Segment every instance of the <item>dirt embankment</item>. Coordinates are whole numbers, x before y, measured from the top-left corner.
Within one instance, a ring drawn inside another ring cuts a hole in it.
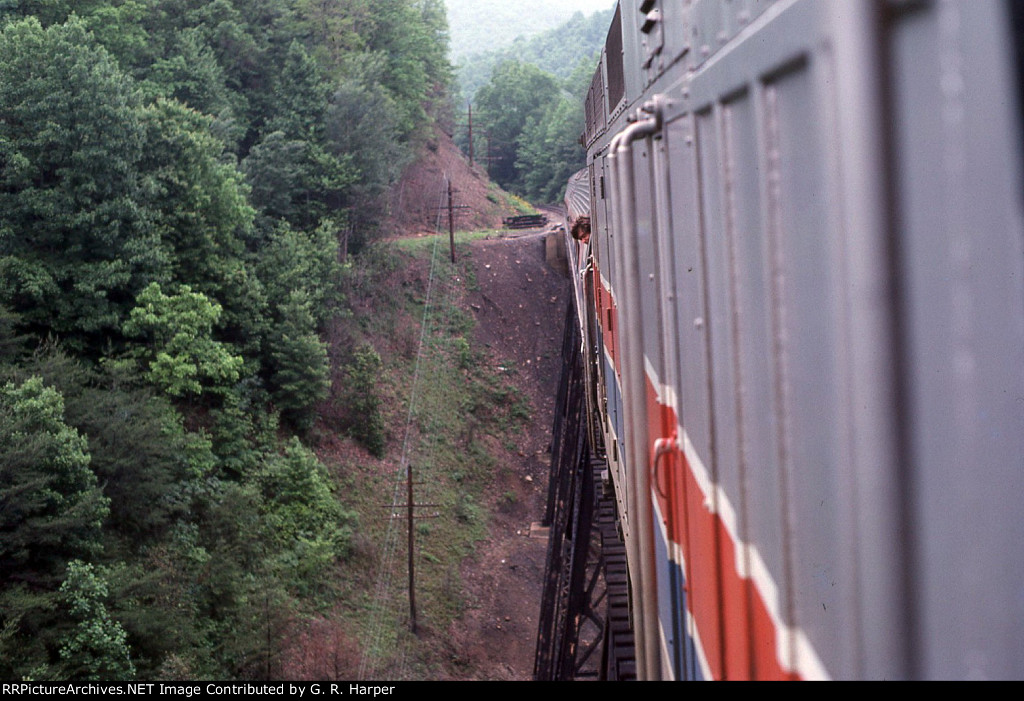
[[[509,433],[512,437],[485,441],[496,466],[492,486],[482,500],[490,519],[487,537],[473,547],[473,554],[462,563],[460,599],[467,602],[460,616],[444,630],[434,630],[420,639],[432,650],[422,657],[431,661],[422,669],[431,679],[472,680],[530,680],[532,676],[546,556],[546,537],[531,537],[531,526],[545,518],[552,420],[561,364],[562,327],[569,298],[569,283],[563,272],[546,261],[545,234],[559,223],[553,221],[546,230],[492,233],[485,239],[460,245],[462,260],[472,281],[460,296],[463,311],[477,321],[474,341],[488,373],[498,373],[501,385],[513,385],[517,397],[529,406],[530,421]],[[491,184],[478,168],[471,168],[449,137],[439,132],[407,171],[391,196],[391,238],[406,238],[447,231],[447,181],[452,181],[458,208],[457,228],[462,231],[493,231],[501,228],[502,218],[518,213],[510,197]],[[438,208],[444,204],[443,219],[438,220]]]
[[[477,322],[476,340],[500,366],[508,369],[508,380],[532,406],[531,420],[513,451],[506,451],[502,457],[511,469],[503,471],[502,483],[495,485],[488,505],[493,516],[489,538],[478,547],[476,557],[463,564],[463,578],[469,598],[478,604],[452,625],[452,647],[467,663],[463,669],[474,679],[532,680],[547,544],[545,537],[531,537],[531,524],[542,521],[546,506],[552,419],[561,363],[561,339],[568,294],[568,279],[545,262],[545,240],[536,234],[474,243],[472,257],[479,289],[470,294],[468,300]]]
[[[546,261],[544,232],[526,231],[498,235],[472,244],[470,256],[477,284],[465,299],[477,324],[475,340],[493,364],[531,405],[531,421],[514,446],[497,447],[499,460],[511,469],[501,470],[487,505],[492,517],[489,537],[477,547],[475,556],[462,565],[466,599],[475,603],[449,629],[447,678],[527,680],[532,678],[547,540],[531,536],[531,525],[543,519],[546,505],[554,395],[559,381],[562,329],[570,287],[564,273]],[[447,205],[446,183],[450,178],[455,194],[457,230],[500,229],[503,217],[517,214],[504,193],[490,183],[478,165],[472,168],[448,136],[439,132],[423,152],[421,159],[408,169],[391,200],[397,234],[407,236],[447,229],[447,210],[439,221],[438,208]]]
[[[448,229],[448,207],[447,184],[452,183],[456,230],[484,230],[501,228],[503,217],[511,215],[505,194],[491,184],[480,163],[471,166],[448,134],[437,128],[431,138],[424,144],[418,157],[406,170],[389,197],[389,216],[387,228],[392,236],[398,237],[435,232]]]

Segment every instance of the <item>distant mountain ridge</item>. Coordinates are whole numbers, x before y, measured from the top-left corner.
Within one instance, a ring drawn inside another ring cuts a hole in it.
[[[554,28],[528,38],[520,36],[507,46],[467,56],[457,68],[457,74],[462,102],[472,100],[478,89],[489,81],[494,67],[506,60],[512,60],[533,65],[563,81],[568,80],[580,67],[581,62],[585,62],[584,77],[588,83],[592,66],[596,66],[599,52],[604,43],[614,10],[610,8],[587,16],[578,12],[566,22]],[[576,86],[567,86],[571,92],[576,92]]]
[[[497,49],[509,45],[518,37],[528,37],[557,27],[569,20],[577,11],[588,15],[613,8],[615,0],[524,0],[445,0],[450,30],[452,62],[458,64],[469,55]]]

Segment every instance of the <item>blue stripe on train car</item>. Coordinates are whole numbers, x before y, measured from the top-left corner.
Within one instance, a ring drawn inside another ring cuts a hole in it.
[[[605,371],[608,406],[608,412],[614,434],[620,445],[620,459],[624,438],[624,424],[622,396],[618,377],[607,355],[604,354]]]
[[[694,639],[687,634],[686,617],[688,602],[686,597],[685,576],[682,564],[671,559],[665,532],[659,529],[659,533],[655,538],[655,554],[657,574],[659,611],[659,621],[673,669],[673,677],[678,680],[704,680],[700,665],[696,663],[696,651]]]

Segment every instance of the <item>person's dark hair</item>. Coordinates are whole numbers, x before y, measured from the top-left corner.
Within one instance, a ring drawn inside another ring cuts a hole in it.
[[[590,218],[587,216],[581,216],[573,223],[571,231],[572,236],[577,240],[586,243],[589,239],[591,232]]]

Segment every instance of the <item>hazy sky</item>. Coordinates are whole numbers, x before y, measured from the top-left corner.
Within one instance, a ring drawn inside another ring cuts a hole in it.
[[[582,11],[588,14],[608,9],[614,6],[616,0],[557,0],[558,3],[575,11]]]
[[[497,48],[510,43],[519,35],[527,36],[556,27],[568,20],[575,12],[582,12],[588,15],[613,8],[616,0],[445,0],[450,27],[452,55],[457,61],[461,56]]]

